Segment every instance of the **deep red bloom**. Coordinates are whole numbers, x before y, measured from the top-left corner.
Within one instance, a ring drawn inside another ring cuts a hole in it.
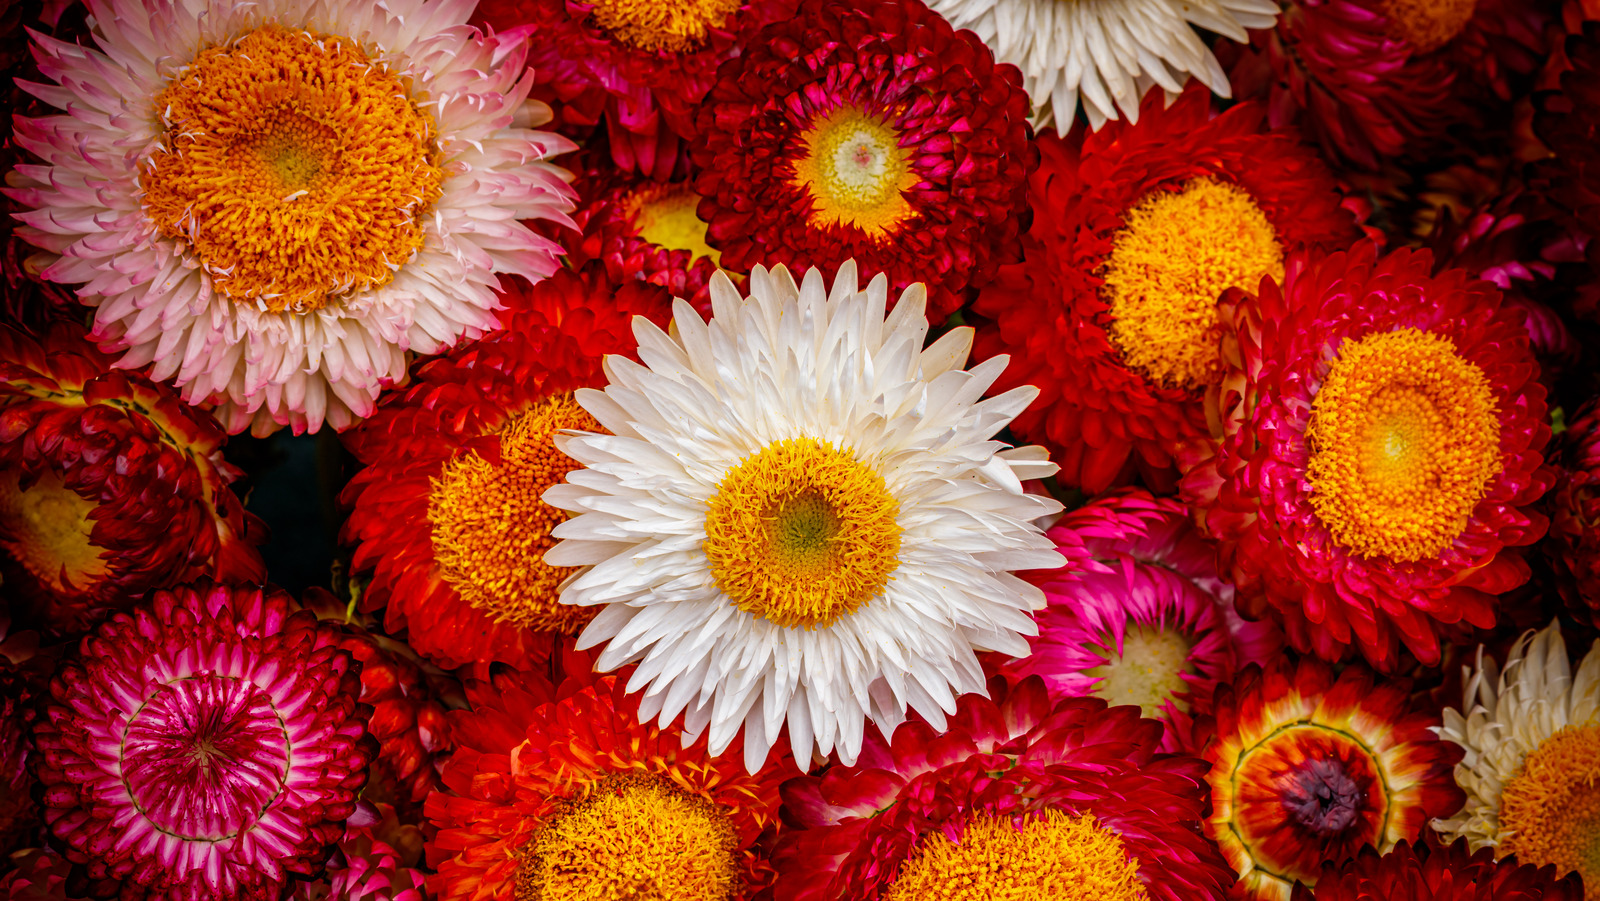
[[[1309,248],[1340,249],[1359,236],[1326,168],[1291,132],[1267,130],[1263,106],[1247,102],[1213,116],[1208,91],[1197,85],[1168,108],[1159,91],[1146,97],[1137,123],[1115,120],[1096,132],[1076,131],[1066,141],[1047,134],[1038,139],[1042,165],[1029,182],[1034,225],[1024,239],[1025,260],[1002,268],[997,281],[980,292],[975,309],[995,322],[978,333],[977,356],[1011,353],[1012,361],[995,385],[996,393],[1022,384],[1040,387],[1041,397],[1014,420],[1012,428],[1021,438],[1048,446],[1065,482],[1096,493],[1131,476],[1136,465],[1148,475],[1171,469],[1175,447],[1205,432],[1201,384],[1173,384],[1132,367],[1118,340],[1104,272],[1132,209],[1149,200],[1209,180],[1242,190],[1265,217],[1283,254]],[[1216,330],[1197,326],[1192,351],[1213,346]],[[1174,238],[1198,243],[1202,234],[1174,233]],[[1220,217],[1208,231],[1234,227]],[[1204,262],[1233,265],[1228,257]],[[1173,278],[1198,278],[1175,270]]]
[[[1013,684],[1030,675],[1042,677],[1053,698],[1098,695],[1113,704],[1140,704],[1145,715],[1169,724],[1160,744],[1163,751],[1194,753],[1199,749],[1185,743],[1196,735],[1188,725],[1191,714],[1209,712],[1211,694],[1218,683],[1231,681],[1238,669],[1249,662],[1266,663],[1282,650],[1282,638],[1274,624],[1245,622],[1233,611],[1233,588],[1217,573],[1214,549],[1193,529],[1188,509],[1176,501],[1132,489],[1109,494],[1064,515],[1047,533],[1070,562],[1066,568],[1035,573],[1049,605],[1035,615],[1040,629],[1026,657],[1005,660],[997,669]]]
[[[0,565],[7,587],[39,628],[66,635],[83,632],[108,610],[125,608],[151,590],[204,576],[258,582],[266,573],[254,545],[264,538],[264,527],[227,487],[239,474],[222,456],[223,432],[208,416],[182,402],[175,392],[136,373],[113,369],[113,358],[99,352],[76,323],[55,323],[39,340],[0,325]]]
[[[1493,847],[1484,847],[1472,853],[1465,838],[1443,848],[1435,841],[1400,842],[1385,854],[1368,845],[1340,865],[1329,864],[1321,872],[1314,891],[1303,884],[1296,886],[1291,901],[1582,901],[1584,894],[1580,877],[1575,873],[1559,878],[1553,866],[1518,865],[1514,857],[1496,860]]]
[[[1264,669],[1248,666],[1234,683],[1218,688],[1214,700],[1216,734],[1203,755],[1210,766],[1212,812],[1204,825],[1240,878],[1232,897],[1254,901],[1288,901],[1295,880],[1313,884],[1325,863],[1340,863],[1369,845],[1385,851],[1400,841],[1413,841],[1429,829],[1430,819],[1457,813],[1466,799],[1451,773],[1461,756],[1460,747],[1435,736],[1441,714],[1413,703],[1404,680],[1377,680],[1368,668],[1356,663],[1336,675],[1327,663],[1309,658],[1294,664],[1281,659]]]
[[[1554,456],[1560,466],[1560,475],[1546,503],[1551,517],[1550,538],[1543,546],[1555,569],[1560,592],[1573,616],[1594,627],[1600,628],[1600,401],[1591,400],[1574,416],[1561,436]]]
[[[1430,254],[1400,249],[1382,257],[1365,241],[1350,252],[1291,260],[1284,288],[1271,285],[1235,305],[1225,354],[1230,370],[1209,401],[1219,443],[1213,454],[1184,477],[1183,489],[1203,528],[1220,541],[1223,567],[1237,587],[1241,609],[1256,616],[1275,609],[1295,647],[1337,661],[1355,647],[1380,670],[1397,668],[1401,643],[1424,664],[1438,663],[1441,637],[1467,637],[1464,630],[1493,626],[1497,596],[1527,581],[1530,571],[1519,550],[1543,536],[1547,520],[1530,509],[1554,479],[1542,456],[1549,437],[1545,400],[1520,313],[1503,307],[1496,288],[1457,269],[1433,275]],[[1387,401],[1364,410],[1335,391],[1326,398],[1351,421],[1367,416],[1367,431],[1335,428],[1313,446],[1314,411],[1336,366],[1376,348],[1349,372],[1370,372],[1374,400],[1392,396],[1409,405],[1393,427],[1409,429],[1424,416],[1441,417],[1414,441],[1387,438]],[[1397,342],[1428,348],[1433,360],[1471,379],[1476,407],[1431,399],[1470,383],[1440,374],[1403,375],[1409,356],[1389,348]],[[1314,490],[1318,459],[1379,461],[1331,471],[1341,478],[1361,477],[1376,494],[1333,480]],[[1369,540],[1413,519],[1431,528],[1432,545]],[[1406,483],[1419,494],[1385,521],[1396,479],[1389,462],[1416,470]],[[1429,449],[1470,434],[1484,443],[1468,456],[1437,456]],[[1329,521],[1316,505],[1340,504],[1338,518]]]
[[[1016,817],[1048,810],[1090,815],[1119,835],[1152,901],[1221,900],[1233,879],[1214,846],[1198,833],[1205,806],[1204,764],[1193,757],[1157,755],[1161,725],[1139,717],[1138,707],[1109,708],[1099,698],[1067,698],[1052,704],[1041,680],[1031,678],[1010,689],[998,678],[989,682],[990,699],[972,693],[961,697],[943,735],[916,718],[899,727],[891,741],[869,731],[855,766],[834,766],[820,776],[801,776],[783,784],[784,821],[796,829],[783,838],[774,858],[780,869],[776,901],[839,901],[880,898],[924,836],[941,832],[954,839],[974,816]]]
[[[286,593],[205,584],[156,593],[150,603],[111,617],[83,641],[77,658],[63,664],[51,685],[52,701],[35,730],[46,820],[71,861],[87,865],[90,877],[121,879],[127,892],[173,901],[275,897],[289,879],[316,874],[353,810],[375,747],[356,708],[360,682],[351,656],[339,648],[337,630],[296,607]]]
[[[634,353],[631,319],[637,313],[664,324],[669,311],[668,295],[658,286],[633,281],[614,287],[597,262],[580,272],[563,270],[531,287],[520,281],[504,296],[503,329],[416,368],[413,384],[385,398],[376,414],[342,437],[365,466],[348,484],[342,500],[354,508],[344,527],[344,541],[357,545],[352,568],[373,574],[361,603],[366,610],[384,609],[386,630],[405,639],[417,652],[449,669],[476,662],[501,661],[525,666],[548,654],[548,630],[571,631],[592,617],[594,610],[559,607],[554,588],[559,579],[530,549],[500,536],[494,515],[470,522],[461,514],[441,515],[444,503],[468,505],[494,492],[517,509],[512,518],[541,534],[523,536],[549,544],[548,530],[555,522],[534,491],[494,480],[536,476],[551,450],[543,445],[515,445],[529,460],[511,453],[508,436],[578,388],[605,385],[601,359],[608,353]],[[448,540],[464,563],[449,571],[439,557],[439,540]],[[524,568],[508,582],[493,581],[520,566]]]
[[[770,884],[774,873],[756,842],[777,828],[778,785],[796,766],[786,755],[773,755],[756,774],[745,773],[740,739],[721,757],[708,755],[705,735],[685,747],[680,736],[638,719],[638,695],[627,695],[625,677],[577,674],[556,684],[533,674],[506,672],[466,687],[472,710],[449,714],[458,749],[443,773],[448,792],[431,795],[425,810],[436,835],[427,847],[428,863],[438,871],[428,885],[441,900],[510,901],[529,874],[530,852],[545,833],[590,802],[624,786],[647,786],[691,803],[730,830],[729,852],[735,857],[734,898],[745,899]],[[641,834],[638,844],[648,847],[656,837]]]
[[[798,272],[815,266],[829,272],[853,257],[863,275],[888,274],[891,297],[917,281],[928,288],[928,315],[936,324],[960,307],[968,288],[988,283],[999,265],[1016,260],[1026,177],[1035,160],[1027,139],[1028,102],[1016,67],[996,64],[990,50],[970,32],[958,32],[916,0],[890,0],[865,6],[833,0],[807,0],[794,18],[773,23],[750,38],[742,55],[719,68],[717,82],[700,111],[692,156],[701,171],[696,181],[710,244],[722,251],[724,266],[740,271],[783,263]]]
[[[1600,46],[1600,22],[1588,21],[1564,41],[1564,61],[1567,67],[1559,79],[1560,90],[1539,96],[1533,126],[1538,136],[1547,146],[1554,157],[1541,165],[1543,178],[1548,182],[1547,199],[1568,214],[1590,237],[1600,235],[1600,154],[1597,150],[1596,137],[1600,130]]]

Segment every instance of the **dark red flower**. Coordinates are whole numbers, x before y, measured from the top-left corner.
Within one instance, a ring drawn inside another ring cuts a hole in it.
[[[1560,466],[1560,475],[1546,503],[1551,517],[1550,538],[1543,546],[1556,571],[1558,588],[1569,609],[1579,620],[1600,629],[1600,401],[1590,400],[1573,418],[1560,438],[1554,456]]]
[[[1267,130],[1264,107],[1248,102],[1213,116],[1207,90],[1196,85],[1169,108],[1158,91],[1146,98],[1136,124],[1118,120],[1091,134],[1080,129],[1065,140],[1040,136],[1041,166],[1029,182],[1034,225],[1024,240],[1025,260],[1002,268],[996,282],[981,291],[975,309],[995,323],[979,331],[977,355],[1011,354],[1012,361],[995,385],[996,392],[1027,384],[1039,387],[1042,396],[1011,425],[1016,434],[1049,447],[1065,482],[1095,493],[1131,475],[1136,466],[1170,485],[1174,450],[1206,431],[1201,395],[1218,377],[1216,302],[1227,287],[1253,290],[1264,276],[1281,276],[1283,255],[1309,248],[1340,249],[1360,236],[1325,166],[1289,132]]]
[[[814,266],[830,272],[852,257],[865,276],[888,274],[892,296],[917,281],[928,287],[928,316],[937,324],[962,305],[967,289],[990,282],[998,266],[1016,259],[1025,180],[1035,160],[1027,140],[1028,101],[1015,66],[996,65],[991,51],[969,31],[958,32],[916,0],[891,0],[866,6],[834,0],[806,0],[795,17],[775,22],[750,38],[743,54],[718,70],[717,82],[700,111],[692,154],[700,173],[695,183],[710,244],[723,252],[723,265],[739,271],[782,263],[799,273]]]
[[[1313,889],[1297,884],[1291,901],[1584,901],[1581,879],[1574,873],[1560,879],[1553,866],[1518,865],[1514,857],[1497,860],[1491,846],[1472,853],[1465,838],[1443,848],[1435,841],[1400,842],[1385,854],[1368,845],[1342,864],[1325,866]]]

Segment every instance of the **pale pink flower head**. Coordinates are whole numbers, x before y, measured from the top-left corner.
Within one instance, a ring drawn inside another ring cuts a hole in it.
[[[339,633],[277,591],[205,585],[156,593],[151,603],[112,617],[83,641],[77,658],[62,665],[51,685],[51,701],[35,730],[46,822],[70,861],[87,865],[89,878],[121,880],[123,895],[178,901],[277,897],[291,878],[316,875],[352,813],[376,748],[358,707],[359,667],[339,645]]]
[[[93,48],[34,34],[34,52],[47,83],[22,86],[63,114],[15,120],[15,141],[40,161],[15,167],[7,194],[26,207],[17,233],[44,251],[31,262],[46,280],[75,285],[81,302],[96,308],[94,338],[126,368],[151,366],[154,379],[173,382],[190,403],[210,404],[229,430],[344,428],[372,411],[380,389],[405,377],[408,351],[429,355],[497,327],[499,273],[539,280],[555,270],[560,249],[517,220],[569,221],[571,175],[545,160],[574,146],[564,138],[531,128],[549,116],[544,105],[527,103],[526,31],[488,36],[466,25],[473,0],[260,0],[85,0],[93,25]]]
[[[1002,663],[999,671],[1013,684],[1032,674],[1042,677],[1052,697],[1098,696],[1113,704],[1133,704],[1167,725],[1162,750],[1191,752],[1191,716],[1207,711],[1213,689],[1249,662],[1265,663],[1283,647],[1276,625],[1244,621],[1233,609],[1233,587],[1218,576],[1213,549],[1192,528],[1186,507],[1172,499],[1156,498],[1137,488],[1104,496],[1063,516],[1047,534],[1069,561],[1068,567],[1048,573],[1040,584],[1049,604],[1036,614],[1040,634],[1031,639],[1031,654]]]

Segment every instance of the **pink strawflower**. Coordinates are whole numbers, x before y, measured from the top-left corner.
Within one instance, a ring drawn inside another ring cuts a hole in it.
[[[69,861],[87,865],[89,877],[122,880],[124,894],[175,901],[277,897],[291,877],[316,875],[353,811],[375,749],[356,707],[361,683],[351,655],[338,647],[339,634],[281,592],[205,585],[156,593],[150,604],[113,616],[83,641],[78,658],[62,665],[51,685],[51,701],[35,731],[46,821]]]

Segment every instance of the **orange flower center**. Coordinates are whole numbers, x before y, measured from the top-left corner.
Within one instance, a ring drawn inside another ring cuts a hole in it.
[[[809,193],[812,201],[810,224],[819,230],[836,226],[851,226],[878,240],[886,240],[915,212],[902,193],[919,185],[921,179],[911,168],[908,154],[899,144],[900,133],[891,124],[852,105],[842,105],[812,122],[802,137],[803,150],[794,166],[793,185]]]
[[[683,250],[691,252],[691,261],[706,256],[714,265],[720,263],[720,253],[706,242],[707,224],[697,216],[700,196],[681,184],[668,184],[643,188],[630,195],[625,202],[625,209],[639,237],[655,245],[670,250]]]
[[[908,859],[884,896],[884,901],[1146,901],[1148,894],[1138,875],[1137,861],[1130,857],[1119,834],[1100,825],[1092,815],[1073,816],[1058,810],[1049,810],[1016,826],[1009,818],[979,817],[969,823],[958,844],[939,831],[923,836],[914,856]]]
[[[25,491],[20,488],[20,472],[0,472],[0,545],[25,569],[51,591],[65,593],[85,590],[104,577],[107,571],[102,549],[90,542],[93,524],[90,514],[98,505],[68,488],[54,472],[47,472]]]
[[[491,460],[471,450],[451,461],[433,484],[429,509],[434,555],[444,580],[465,600],[497,622],[508,622],[527,629],[572,632],[592,619],[597,609],[559,604],[557,587],[575,568],[548,566],[541,558],[556,541],[549,532],[569,515],[542,502],[541,495],[579,465],[554,447],[553,436],[560,429],[603,430],[568,394],[546,399],[510,422],[499,434],[499,459]]]
[[[1527,757],[1517,775],[1506,784],[1502,792],[1497,855],[1515,854],[1519,863],[1541,866],[1554,865],[1559,875],[1577,871],[1582,876],[1587,901],[1600,900],[1600,723],[1568,727],[1547,739]]]
[[[166,236],[186,244],[222,294],[272,310],[310,311],[323,307],[335,296],[386,284],[423,244],[422,217],[440,197],[444,177],[433,119],[411,102],[406,84],[348,38],[267,26],[199,54],[156,99],[168,130],[142,177],[146,213]]]
[[[720,28],[742,5],[741,0],[594,0],[592,14],[594,21],[621,42],[645,50],[678,53],[698,48],[709,31]]]
[[[859,608],[881,592],[897,565],[902,530],[896,520],[899,504],[887,491],[882,475],[830,444],[806,437],[774,442],[727,471],[709,505],[704,548],[719,588],[741,609],[787,628],[825,626]]]
[[[1220,376],[1218,300],[1229,287],[1255,292],[1263,276],[1283,279],[1283,253],[1272,225],[1252,197],[1238,186],[1208,178],[1198,178],[1176,191],[1157,190],[1128,211],[1101,273],[1111,318],[1109,333],[1127,365],[1157,385],[1176,388],[1198,388],[1211,384]]]
[[[588,798],[549,821],[523,851],[514,888],[517,901],[726,901],[741,887],[738,840],[729,817],[721,809],[656,777],[624,777],[598,786]]]
[[[1390,35],[1409,41],[1419,52],[1428,52],[1443,46],[1463,30],[1474,14],[1476,0],[1386,0],[1382,9],[1389,21]]]
[[[1198,671],[1188,658],[1193,646],[1188,638],[1175,630],[1131,624],[1125,629],[1120,652],[1109,638],[1105,647],[1090,645],[1087,649],[1105,659],[1106,664],[1086,670],[1086,674],[1101,679],[1094,689],[1094,695],[1103,698],[1111,705],[1138,705],[1146,717],[1157,717],[1169,701],[1179,712],[1188,712],[1190,706],[1184,694],[1188,687],[1182,675],[1195,675]]]
[[[1338,544],[1362,556],[1383,556],[1396,561],[1410,562],[1437,556],[1461,534],[1500,468],[1497,404],[1482,370],[1459,355],[1448,338],[1411,328],[1345,341],[1313,403],[1308,439],[1312,452],[1308,472],[1313,510]]]

